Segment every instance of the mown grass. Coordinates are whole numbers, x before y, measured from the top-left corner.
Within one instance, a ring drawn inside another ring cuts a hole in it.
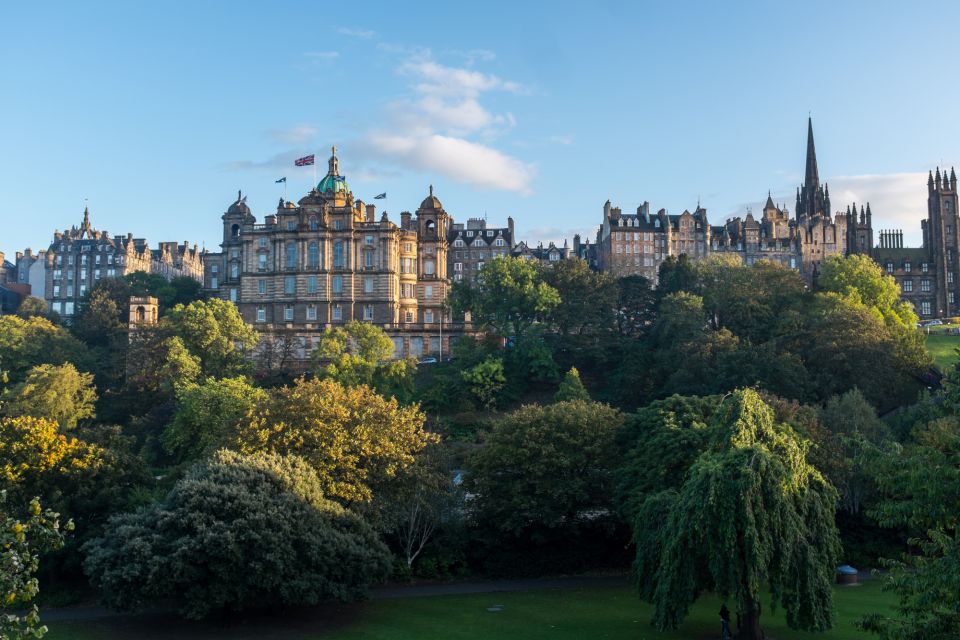
[[[960,348],[960,335],[947,334],[946,331],[958,328],[960,325],[950,325],[930,327],[927,335],[927,328],[920,328],[926,335],[926,347],[938,368],[946,374],[960,359],[956,349]]]
[[[712,596],[700,598],[679,630],[659,633],[649,625],[653,608],[640,602],[632,588],[557,589],[520,592],[379,600],[356,605],[320,607],[307,614],[279,615],[269,618],[238,620],[216,623],[187,623],[154,615],[103,619],[95,621],[50,623],[49,640],[104,640],[225,638],[287,640],[406,640],[439,638],[457,640],[489,639],[560,640],[610,639],[639,640],[705,640],[719,637],[719,600]],[[828,633],[814,634],[792,631],[786,625],[782,611],[763,613],[763,625],[770,640],[810,639],[835,640],[865,640],[874,636],[856,630],[856,621],[866,613],[891,610],[893,597],[881,592],[877,580],[858,587],[836,587],[837,626]],[[503,609],[492,613],[487,609],[499,606]]]

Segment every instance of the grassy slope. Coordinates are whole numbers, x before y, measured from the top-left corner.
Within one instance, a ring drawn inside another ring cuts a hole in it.
[[[944,334],[944,330],[948,328],[955,328],[959,325],[944,325],[946,326],[930,327],[930,334],[926,336],[926,343],[928,351],[941,371],[945,372],[960,359],[955,349],[960,348],[960,336],[956,335],[948,335]]]
[[[322,638],[334,640],[404,640],[440,638],[455,640],[488,639],[560,640],[594,638],[642,640],[704,640],[717,637],[719,600],[712,596],[700,598],[682,627],[674,632],[659,633],[650,628],[651,606],[639,602],[633,590],[628,588],[595,588],[382,600],[343,609],[332,609],[311,621],[298,620],[289,624],[284,621],[241,623],[231,628],[219,628],[209,625],[191,626],[176,622],[166,626],[156,624],[156,620],[103,620],[95,622],[52,623],[48,640],[116,640],[164,638],[269,638],[275,640],[312,640]],[[779,640],[818,638],[825,640],[867,639],[873,637],[855,630],[855,621],[865,613],[890,608],[893,598],[881,592],[875,580],[861,587],[841,587],[836,590],[838,617],[836,628],[825,634],[810,634],[792,631],[786,627],[782,612],[764,614],[764,626],[769,638]],[[493,613],[486,610],[493,605],[503,605],[503,611]]]

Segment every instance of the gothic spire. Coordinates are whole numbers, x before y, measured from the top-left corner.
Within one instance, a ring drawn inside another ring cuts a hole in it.
[[[812,126],[812,118],[808,118],[808,139],[807,144],[806,167],[804,185],[808,188],[816,189],[820,184],[819,179],[815,148]]]

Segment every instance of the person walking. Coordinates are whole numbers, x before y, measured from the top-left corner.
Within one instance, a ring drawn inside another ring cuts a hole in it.
[[[730,626],[730,612],[725,603],[723,603],[719,612],[721,620],[721,640],[731,640],[732,638]]]

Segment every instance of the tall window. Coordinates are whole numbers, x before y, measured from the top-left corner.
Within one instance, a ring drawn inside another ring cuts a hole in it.
[[[264,307],[257,307],[256,318],[257,322],[266,322],[266,312]]]
[[[904,271],[910,274],[912,266],[910,262],[909,261],[905,261],[904,266]]]
[[[433,285],[425,285],[424,290],[424,297],[427,299],[432,299],[433,297]]]
[[[259,279],[258,282],[258,294],[261,295],[266,295],[266,280],[264,279]]]
[[[319,246],[317,242],[310,242],[308,248],[308,263],[309,267],[314,268],[319,267]]]
[[[925,280],[921,280],[921,291],[924,292],[929,292],[931,287],[931,282],[927,279],[923,279]]]
[[[316,320],[317,316],[317,309],[315,305],[308,305],[306,311],[306,316],[307,320]]]
[[[366,321],[372,321],[374,317],[373,305],[365,305],[363,308],[363,319]]]
[[[258,244],[260,248],[266,248],[268,243],[267,238],[265,237],[260,237],[258,241]]]
[[[364,293],[373,293],[374,289],[374,281],[373,277],[365,276],[363,280]]]
[[[369,250],[364,253],[365,267],[374,267],[374,254],[372,250]]]
[[[288,295],[293,295],[295,292],[295,276],[284,276],[284,293]]]
[[[425,310],[424,313],[424,322],[427,323],[433,323],[434,321],[434,315],[432,310]]]
[[[902,283],[902,291],[905,293],[909,293],[913,291],[913,280],[904,280]]]
[[[291,268],[295,268],[297,261],[297,252],[296,243],[291,242],[286,245],[286,267]]]
[[[284,317],[285,321],[292,321],[294,318],[294,308],[291,304],[284,307]]]
[[[317,231],[319,227],[317,218],[315,216],[311,217],[309,221],[310,229],[312,231]]]
[[[333,264],[334,268],[344,268],[344,243],[341,241],[335,241],[333,249]]]
[[[929,301],[925,301],[921,303],[921,315],[928,316],[931,314],[931,306]]]
[[[236,287],[234,287],[230,289],[229,295],[230,301],[236,303],[238,299],[238,291]]]
[[[307,281],[307,292],[310,294],[317,294],[317,276],[308,276]]]
[[[232,262],[234,263],[231,263],[231,278],[236,279],[238,276],[239,270],[239,266],[236,262]]]
[[[343,291],[343,276],[339,275],[334,275],[332,278],[332,292],[335,294],[341,294]]]
[[[332,315],[334,321],[342,321],[342,309],[341,305],[337,304],[333,306]]]
[[[426,260],[424,264],[425,275],[431,276],[435,274],[435,264],[433,260]]]
[[[258,254],[258,271],[267,271],[267,264],[268,256],[265,254]]]
[[[952,272],[947,272],[946,277],[947,275],[947,283],[952,284],[954,281],[954,273]]]

